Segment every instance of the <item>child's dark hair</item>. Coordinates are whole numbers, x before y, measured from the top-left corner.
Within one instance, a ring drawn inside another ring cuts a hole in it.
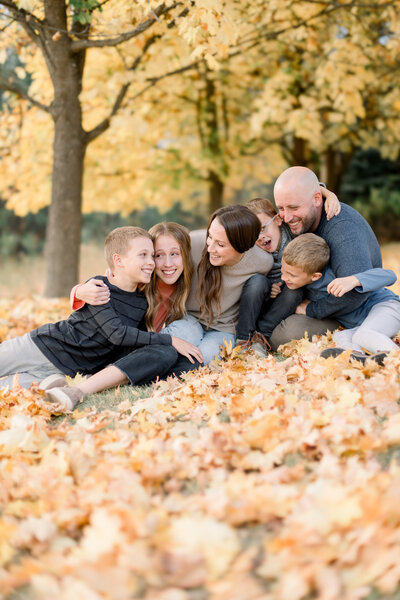
[[[133,238],[142,237],[152,240],[151,235],[145,230],[139,227],[133,226],[126,226],[122,227],[119,227],[111,231],[106,238],[104,245],[104,255],[109,268],[114,269],[113,254],[125,254],[129,248],[129,243]]]
[[[307,274],[311,275],[317,272],[322,272],[328,263],[330,258],[330,250],[328,245],[324,239],[312,233],[306,233],[296,237],[286,246],[281,257],[288,265],[298,267],[305,271]]]

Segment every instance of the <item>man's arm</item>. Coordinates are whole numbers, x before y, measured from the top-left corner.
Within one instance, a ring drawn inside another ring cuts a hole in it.
[[[366,271],[366,272],[335,279],[330,282],[327,287],[327,292],[337,297],[341,297],[345,294],[353,289],[359,293],[364,293],[378,290],[391,285],[397,280],[397,277],[392,270],[378,268]]]

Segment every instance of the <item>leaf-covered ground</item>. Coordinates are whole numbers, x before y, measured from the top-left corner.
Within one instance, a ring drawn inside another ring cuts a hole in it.
[[[330,344],[329,336],[312,341],[303,340],[286,346],[279,357],[231,356],[181,380],[162,381],[140,397],[136,389],[113,391],[111,409],[97,406],[94,396],[66,419],[54,417],[39,390],[0,390],[0,597],[9,599],[72,600],[128,599],[163,600],[320,600],[399,599],[400,591],[400,353],[389,357],[382,368],[371,361],[365,366],[349,361],[347,354],[327,361],[319,358],[320,349]],[[67,303],[47,303],[26,299],[14,304],[0,304],[0,338],[20,334],[46,320],[54,320],[68,313]]]

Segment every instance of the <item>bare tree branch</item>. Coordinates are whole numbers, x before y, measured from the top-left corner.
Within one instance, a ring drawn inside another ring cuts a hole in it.
[[[41,32],[43,31],[43,22],[39,19],[33,14],[29,12],[22,8],[19,8],[16,3],[12,0],[0,0],[0,6],[4,6],[9,12],[9,14],[5,14],[6,17],[10,18],[10,14],[15,21],[19,22],[31,39],[36,43],[38,43],[38,31]]]
[[[124,99],[132,82],[128,82],[121,87],[121,88],[114,103],[109,115],[93,129],[86,134],[86,143],[88,144],[109,128],[111,119],[117,112],[121,106]],[[150,46],[155,43],[160,36],[156,34],[147,40],[140,55],[136,58],[129,69],[129,71],[133,71],[137,68]],[[157,83],[155,82],[148,85],[139,95]]]
[[[28,102],[46,112],[50,113],[51,111],[50,106],[45,105],[39,102],[32,97],[16,84],[9,81],[0,76],[0,89],[3,89],[5,91],[9,91],[28,101]]]
[[[139,35],[148,29],[153,25],[155,20],[154,15],[139,24],[135,29],[120,35],[114,38],[107,39],[87,40],[76,40],[71,43],[71,52],[77,52],[86,49],[96,47],[111,47],[116,46]],[[176,2],[167,8],[164,3],[158,6],[154,11],[158,17],[169,12],[175,8],[183,4],[180,2]]]

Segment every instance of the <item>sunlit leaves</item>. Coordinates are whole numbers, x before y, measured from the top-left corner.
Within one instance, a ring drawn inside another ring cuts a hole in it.
[[[326,360],[319,357],[320,349],[330,344],[330,337],[294,342],[283,349],[286,360],[277,361],[271,356],[261,360],[226,346],[225,359],[182,379],[158,383],[148,397],[119,400],[120,390],[115,391],[113,410],[97,410],[95,396],[63,421],[51,419],[52,408],[34,385],[30,390],[0,390],[0,593],[6,596],[24,592],[42,598],[125,599],[131,596],[148,600],[187,600],[191,598],[291,600],[313,597],[323,600],[390,597],[398,593],[400,578],[399,444],[400,440],[399,377],[400,353],[389,356],[384,367],[349,362],[348,355]],[[1,304],[0,319],[5,336],[20,333],[41,322],[65,316],[64,305],[27,299]],[[390,245],[385,251],[385,266],[398,265],[398,248]]]

